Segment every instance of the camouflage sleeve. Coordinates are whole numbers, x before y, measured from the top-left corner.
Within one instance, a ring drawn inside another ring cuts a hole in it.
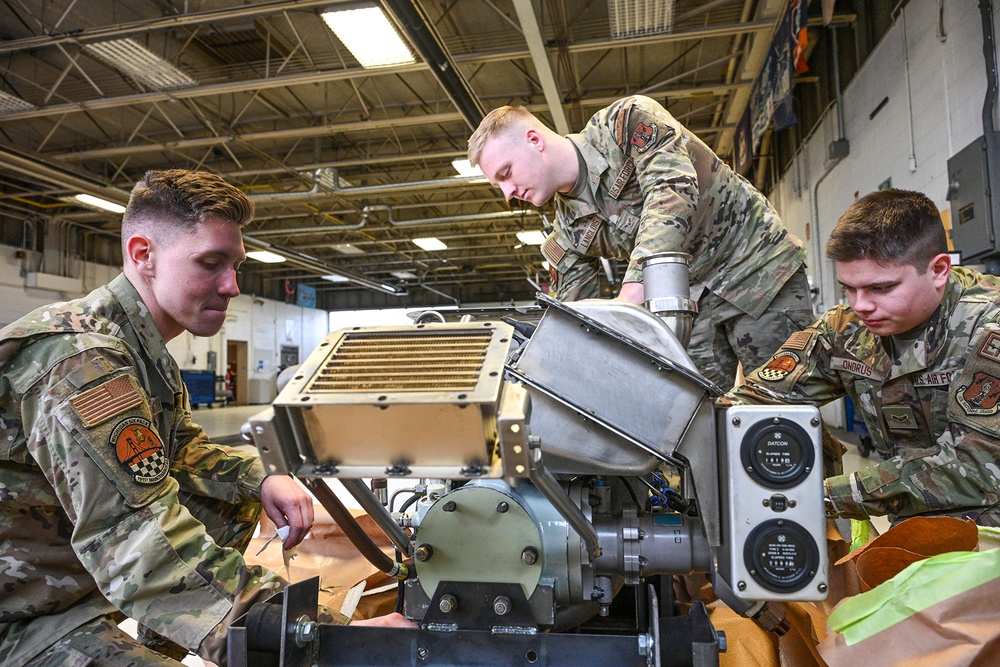
[[[219,499],[233,504],[249,500],[259,500],[261,485],[265,476],[265,471],[259,456],[251,452],[228,446],[212,443],[201,427],[191,421],[185,393],[185,411],[175,436],[175,443],[179,444],[172,459],[171,474],[183,489],[199,495]]]
[[[21,403],[23,422],[31,425],[28,449],[47,479],[73,527],[69,540],[81,564],[94,580],[103,596],[127,615],[190,650],[198,650],[202,642],[258,602],[280,589],[283,583],[277,575],[263,568],[248,566],[238,551],[218,546],[178,500],[178,484],[168,473],[169,464],[160,434],[154,425],[149,399],[132,372],[134,362],[124,345],[108,343],[98,348],[81,344],[24,391]],[[224,656],[214,644],[202,654],[207,659],[224,663]]]
[[[833,333],[824,316],[806,328],[791,335],[763,366],[747,373],[743,384],[736,387],[725,398],[726,402],[747,404],[802,403],[822,405],[844,396],[846,392],[840,377],[831,368],[831,354]]]
[[[992,505],[1000,501],[1000,325],[988,324],[978,330],[972,339],[965,365],[949,387],[948,430],[939,436],[933,447],[907,450],[888,460],[855,473],[828,480],[829,491],[835,507],[842,516],[857,517],[867,514],[890,514],[905,517],[924,513],[972,509]]]
[[[636,179],[645,199],[636,234],[635,242],[623,282],[641,282],[642,274],[639,265],[642,258],[656,252],[681,250],[687,247],[693,219],[699,196],[699,188],[696,170],[684,145],[680,126],[676,121],[672,124],[634,105],[629,112],[627,124],[629,131],[627,148],[635,166]]]

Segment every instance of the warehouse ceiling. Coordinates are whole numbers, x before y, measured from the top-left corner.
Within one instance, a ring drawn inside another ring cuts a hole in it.
[[[59,242],[64,258],[45,257],[45,271],[71,273],[77,259],[114,263],[119,215],[95,211],[71,198],[81,192],[124,204],[130,186],[148,169],[178,167],[216,171],[254,197],[258,213],[246,232],[248,249],[269,248],[287,259],[275,265],[248,260],[240,279],[243,291],[282,299],[300,284],[316,287],[321,308],[346,308],[531,300],[548,279],[538,247],[518,239],[517,232],[543,229],[546,211],[509,204],[481,178],[459,176],[451,162],[465,156],[467,138],[484,113],[503,104],[522,104],[561,132],[578,131],[595,111],[626,94],[643,93],[656,99],[723,156],[729,156],[736,128],[786,2],[775,0],[383,0],[414,56],[413,62],[371,69],[363,67],[322,19],[323,12],[359,4],[324,0],[1,0],[0,5],[0,220],[29,244]],[[447,248],[425,251],[413,239],[437,237]],[[322,275],[346,277],[350,282],[331,282]]]

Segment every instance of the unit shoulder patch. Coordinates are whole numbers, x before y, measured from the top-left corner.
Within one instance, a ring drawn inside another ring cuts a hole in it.
[[[967,415],[993,415],[1000,412],[1000,379],[981,371],[976,371],[970,384],[959,386],[955,395],[956,401]]]
[[[634,147],[639,154],[643,153],[651,147],[656,140],[658,132],[657,124],[646,124],[640,121],[636,123],[632,131],[629,141],[630,145]]]
[[[136,483],[146,485],[156,484],[165,478],[169,467],[162,443],[158,435],[151,427],[151,422],[143,417],[127,417],[117,423],[109,435],[109,445],[113,449],[118,462],[129,472]]]
[[[799,356],[794,352],[788,351],[780,351],[774,355],[770,361],[762,368],[758,372],[759,377],[764,381],[775,382],[782,380],[790,374],[801,360]]]

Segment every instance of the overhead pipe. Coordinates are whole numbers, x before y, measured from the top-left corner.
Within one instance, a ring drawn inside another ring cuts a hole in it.
[[[515,218],[527,215],[541,215],[540,211],[504,211],[404,220],[395,220],[392,216],[392,206],[379,204],[375,205],[367,205],[362,208],[360,219],[358,223],[316,226],[294,229],[265,229],[253,231],[253,237],[308,235],[322,233],[329,233],[345,231],[355,231],[364,228],[371,219],[371,214],[377,210],[384,210],[387,215],[387,221],[390,226],[399,227],[469,222],[481,220],[489,220]]]
[[[123,205],[127,204],[129,197],[129,193],[116,188],[110,187],[87,178],[46,163],[39,157],[28,155],[7,147],[0,148],[0,166],[11,170],[75,192],[89,194]]]
[[[427,189],[436,189],[466,185],[488,183],[484,176],[456,176],[443,178],[366,186],[350,186],[344,187],[340,185],[339,173],[336,168],[322,168],[313,171],[313,183],[310,190],[300,191],[257,194],[250,196],[254,201],[264,203],[303,200],[331,193],[346,197],[355,197]],[[330,184],[320,184],[320,178],[325,171],[331,175]]]
[[[417,0],[381,0],[382,6],[394,19],[427,64],[449,98],[458,110],[471,130],[475,130],[486,114],[484,107],[455,63],[433,25],[428,19]]]
[[[305,269],[318,275],[337,275],[347,278],[353,283],[395,296],[404,296],[408,294],[406,289],[371,279],[358,273],[332,266],[316,258],[302,252],[245,235],[243,239],[246,246],[266,250],[283,256],[290,265]]]
[[[514,218],[530,214],[541,215],[540,211],[535,210],[517,211],[502,211],[483,213],[446,216],[431,218],[423,218],[408,220],[395,220],[392,216],[392,207],[384,204],[365,205],[362,211],[362,215],[367,218],[375,210],[385,211],[388,223],[392,226],[400,227],[468,222],[472,221]]]

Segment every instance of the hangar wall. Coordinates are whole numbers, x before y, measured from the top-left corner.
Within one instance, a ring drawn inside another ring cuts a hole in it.
[[[943,2],[943,35],[939,30],[939,0],[911,0],[897,15],[895,23],[843,92],[844,137],[850,142],[850,155],[839,161],[827,160],[828,145],[840,137],[836,105],[831,105],[823,121],[804,144],[769,196],[785,222],[809,246],[809,276],[822,290],[814,305],[819,313],[841,301],[840,291],[836,286],[833,265],[825,259],[824,244],[839,216],[857,198],[877,189],[889,179],[892,187],[923,191],[938,205],[949,225],[947,160],[983,133],[982,114],[987,85],[981,17],[976,2]],[[1000,34],[1000,13],[994,13],[994,30]]]
[[[280,365],[282,348],[297,348],[300,361],[319,344],[329,327],[327,312],[242,294],[231,302],[225,325],[219,333],[209,338],[200,338],[186,332],[168,343],[168,348],[182,370],[208,370],[209,352],[216,352],[216,372],[224,375],[228,341],[244,341],[248,352],[248,399],[250,403],[267,403],[274,397],[274,381]],[[76,274],[81,276],[78,289],[65,291],[27,287],[22,271],[26,265],[32,269],[31,262],[16,256],[23,251],[18,248],[0,245],[0,326],[6,325],[33,309],[53,302],[79,297],[108,282],[120,272],[120,268],[91,263],[81,263]]]

